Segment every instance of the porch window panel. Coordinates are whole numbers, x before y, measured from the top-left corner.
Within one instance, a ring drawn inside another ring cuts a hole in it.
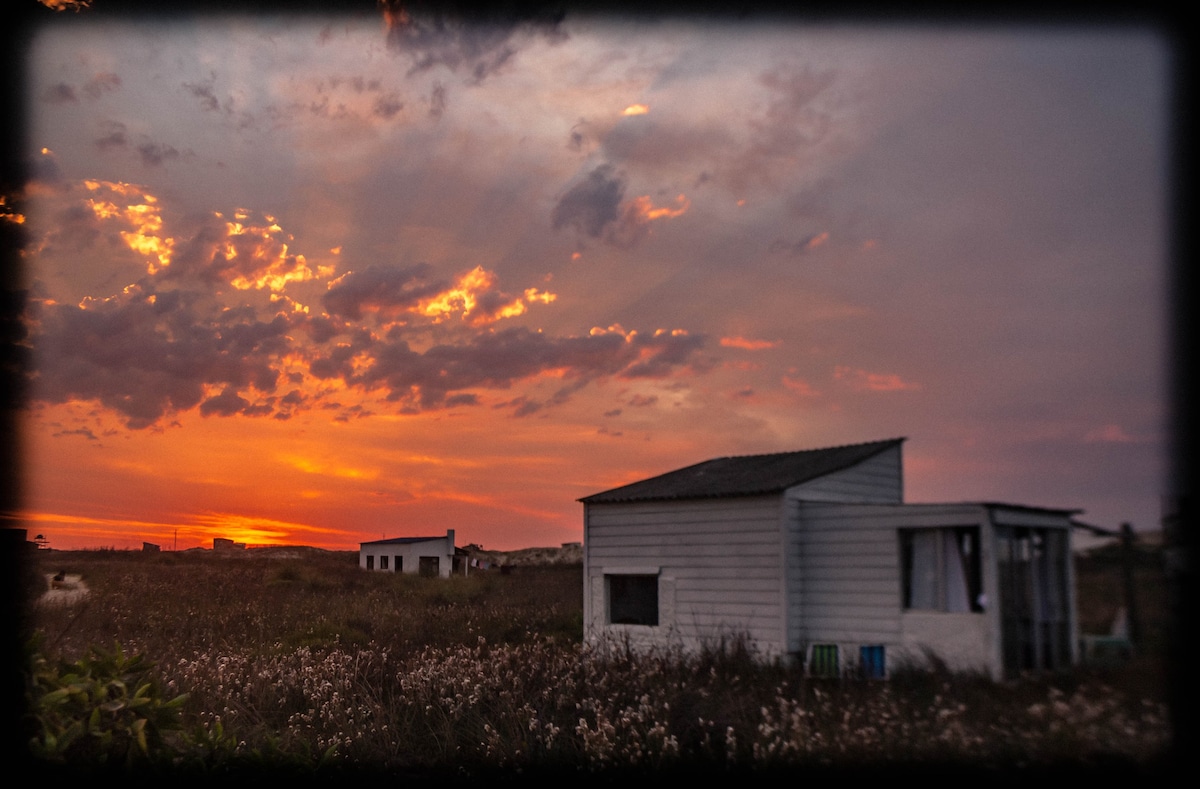
[[[968,595],[965,564],[963,553],[964,540],[955,531],[947,530],[942,533],[945,579],[945,591],[944,610],[950,612],[967,612],[972,609]]]

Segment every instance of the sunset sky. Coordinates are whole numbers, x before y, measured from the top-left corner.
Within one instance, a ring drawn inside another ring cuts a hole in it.
[[[358,15],[137,20],[94,12],[58,14],[36,29],[27,57],[28,188],[0,210],[27,231],[24,261],[35,372],[22,446],[24,524],[56,548],[212,546],[212,538],[354,550],[362,540],[456,532],[457,542],[501,551],[582,539],[582,496],[717,456],[776,452],[904,437],[906,501],[986,501],[1082,509],[1081,520],[1105,527],[1157,528],[1167,460],[1167,325],[1170,50],[1151,30],[1115,27],[926,27],[629,19],[579,16],[479,27],[365,5]]]

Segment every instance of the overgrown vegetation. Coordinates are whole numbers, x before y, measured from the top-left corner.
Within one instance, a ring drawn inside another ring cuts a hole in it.
[[[40,759],[201,770],[207,774],[255,766],[316,775],[347,769],[464,777],[549,769],[594,776],[625,770],[764,771],[802,766],[951,764],[1002,767],[1068,765],[1155,765],[1170,742],[1163,683],[1143,676],[1161,655],[1142,653],[1143,668],[1126,666],[1002,684],[939,672],[896,672],[890,681],[813,680],[794,667],[760,664],[738,640],[703,655],[637,654],[616,643],[592,651],[581,644],[582,579],[580,566],[526,567],[445,580],[360,571],[352,554],[314,553],[302,559],[108,552],[40,555],[44,571],[82,575],[91,593],[71,606],[38,606],[34,613],[40,648],[32,657],[30,736]],[[1081,593],[1091,598],[1109,576],[1081,574]],[[1145,627],[1161,633],[1162,619],[1147,610]]]

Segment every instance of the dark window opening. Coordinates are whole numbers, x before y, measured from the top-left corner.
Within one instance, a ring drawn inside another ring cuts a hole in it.
[[[374,570],[374,557],[371,555],[366,555],[366,569],[370,570]]]
[[[388,556],[384,555],[380,557],[380,570],[388,570]]]
[[[398,573],[403,572],[403,556],[399,555],[394,555],[394,571]]]
[[[902,578],[902,605],[905,610],[921,610],[951,612],[982,612],[984,608],[979,532],[978,527],[954,527],[956,528],[906,529],[900,531],[900,547]]]
[[[659,622],[658,601],[658,575],[608,575],[607,579],[608,585],[609,623],[657,626]]]
[[[440,574],[439,569],[439,557],[435,556],[423,556],[419,558],[418,570],[420,575],[424,577],[436,577]]]

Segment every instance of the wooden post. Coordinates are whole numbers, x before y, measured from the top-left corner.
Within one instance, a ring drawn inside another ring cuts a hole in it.
[[[1140,632],[1134,590],[1134,534],[1130,523],[1123,523],[1121,527],[1122,558],[1125,604],[1127,613],[1128,633],[1130,644],[1136,648],[1139,642]]]

